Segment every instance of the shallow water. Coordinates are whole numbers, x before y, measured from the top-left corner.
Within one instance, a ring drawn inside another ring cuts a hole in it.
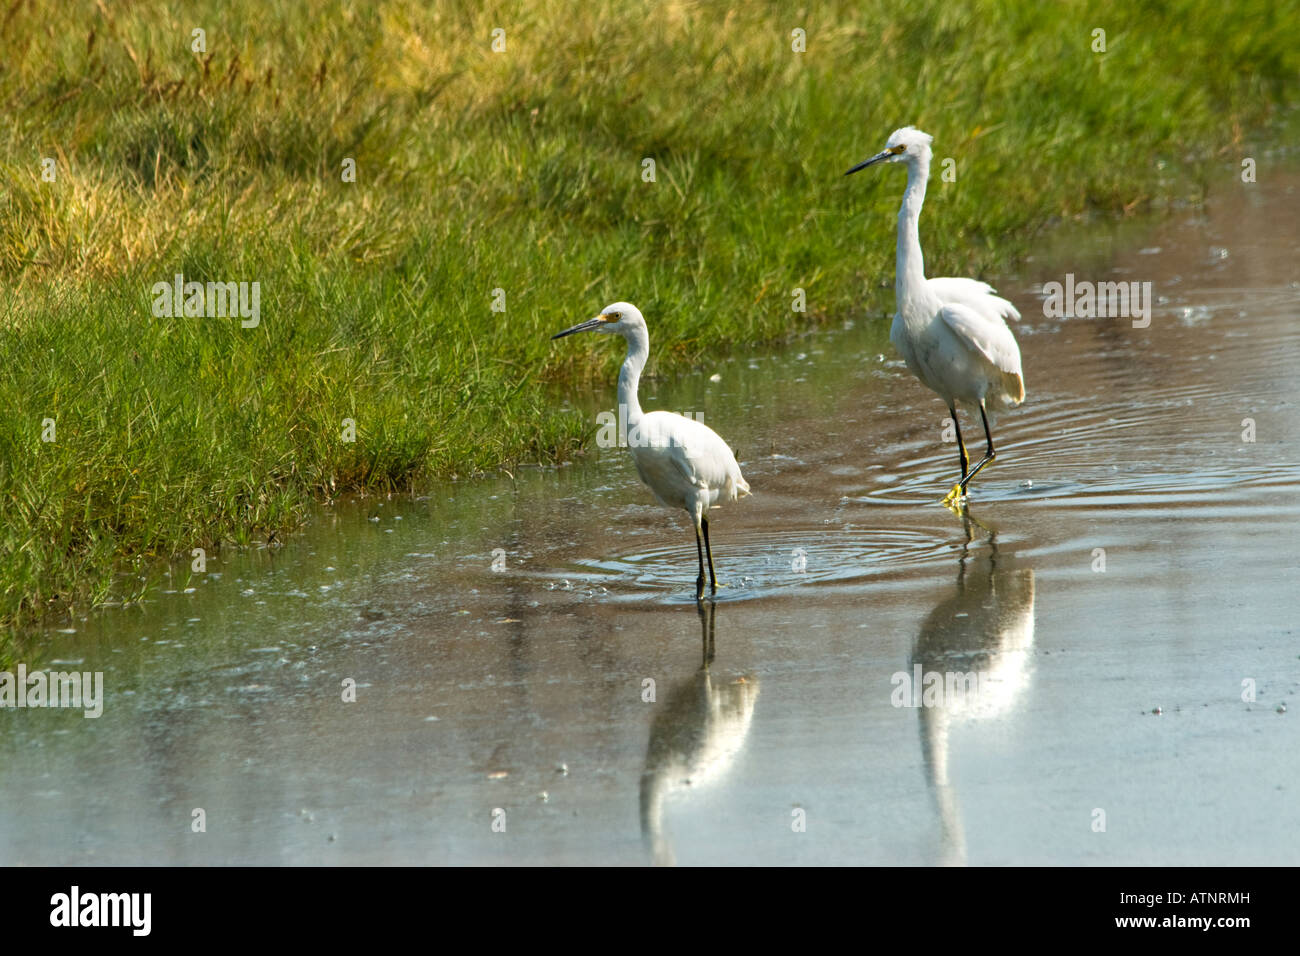
[[[686,517],[658,507],[618,448],[572,466],[441,486],[428,499],[369,501],[327,510],[284,548],[210,557],[207,570],[138,608],[103,612],[25,644],[28,666],[105,672],[104,716],[57,710],[0,710],[0,864],[111,863],[1294,863],[1300,850],[1298,581],[1300,514],[1300,324],[1300,178],[1272,182],[1226,188],[1206,207],[1151,224],[1063,229],[1017,278],[995,283],[1019,305],[1028,402],[995,422],[999,459],[975,481],[967,521],[937,503],[955,479],[956,448],[941,440],[942,403],[909,377],[887,343],[887,318],[861,317],[752,358],[735,356],[683,379],[645,382],[644,405],[698,413],[734,445],[755,496],[715,513],[711,524],[722,589],[707,613],[694,606],[695,547]],[[1122,319],[1046,319],[1040,304],[1043,282],[1076,279],[1151,281],[1158,300],[1149,329]],[[900,701],[896,683],[913,674],[975,675],[978,692]],[[584,415],[614,405],[612,381],[604,394],[570,396]],[[192,832],[193,809],[206,811],[206,832]],[[346,678],[356,681],[356,702],[342,701]]]

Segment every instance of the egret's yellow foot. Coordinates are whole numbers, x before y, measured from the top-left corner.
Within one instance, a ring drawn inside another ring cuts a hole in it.
[[[965,496],[961,484],[957,483],[945,497],[942,503],[946,506],[950,507],[959,503]]]

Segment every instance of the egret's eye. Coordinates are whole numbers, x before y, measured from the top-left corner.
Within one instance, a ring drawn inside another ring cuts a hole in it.
[[[905,152],[906,148],[905,144],[899,144],[898,146],[892,147],[890,151],[896,155]]]
[[[621,318],[621,313],[614,312],[609,314],[608,317],[611,321],[618,322]]]

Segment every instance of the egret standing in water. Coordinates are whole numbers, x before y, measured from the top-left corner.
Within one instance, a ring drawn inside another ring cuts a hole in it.
[[[883,151],[848,170],[845,176],[878,163],[905,163],[908,179],[898,221],[896,264],[896,312],[891,329],[891,340],[913,374],[946,402],[953,421],[961,462],[961,479],[945,498],[943,503],[960,505],[974,476],[996,457],[986,411],[1019,405],[1025,397],[1020,351],[1005,319],[1020,319],[1019,311],[986,283],[966,278],[925,278],[918,226],[929,174],[932,136],[907,126],[892,133]],[[972,470],[957,419],[956,402],[979,408],[987,443],[986,456]]]
[[[711,593],[716,594],[717,584],[709,537],[708,509],[720,500],[731,501],[751,493],[730,447],[710,428],[698,421],[666,411],[642,412],[637,395],[640,376],[649,355],[649,338],[646,322],[637,307],[621,302],[607,306],[598,316],[552,336],[552,340],[580,332],[593,331],[624,336],[629,348],[618,378],[619,420],[627,423],[626,439],[639,475],[662,505],[684,509],[694,522],[699,562],[696,601],[703,599],[705,558],[707,554]]]

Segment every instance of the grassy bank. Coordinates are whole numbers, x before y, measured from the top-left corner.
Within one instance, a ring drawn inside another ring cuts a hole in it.
[[[293,526],[311,500],[358,490],[416,489],[426,479],[569,455],[593,429],[557,407],[556,387],[609,387],[616,351],[580,339],[554,349],[546,337],[622,297],[648,314],[659,372],[685,367],[707,351],[779,339],[837,316],[892,308],[893,224],[902,176],[839,176],[906,122],[935,134],[937,156],[955,159],[956,182],[933,182],[922,230],[931,272],[993,276],[1058,217],[1141,209],[1232,185],[1252,132],[1279,121],[1300,73],[1300,16],[1294,4],[1193,2],[1076,4],[911,2],[886,11],[838,1],[795,15],[779,4],[479,3],[352,5],[281,0],[177,5],[94,3],[49,6],[21,1],[0,11],[0,167],[6,184],[0,198],[0,621],[11,625],[48,611],[138,598],[143,568],[194,547],[254,541]],[[152,287],[180,273],[190,282],[259,282],[260,324],[245,329],[238,318],[154,317]],[[793,288],[807,290],[808,313],[790,311]],[[806,30],[806,53],[792,52],[792,29]],[[1106,53],[1092,52],[1096,28],[1106,30]],[[492,51],[493,29],[504,28],[505,52]],[[643,159],[654,158],[656,182],[643,181]],[[193,53],[194,28],[203,28],[206,52]],[[356,182],[343,181],[344,160],[355,160]]]

